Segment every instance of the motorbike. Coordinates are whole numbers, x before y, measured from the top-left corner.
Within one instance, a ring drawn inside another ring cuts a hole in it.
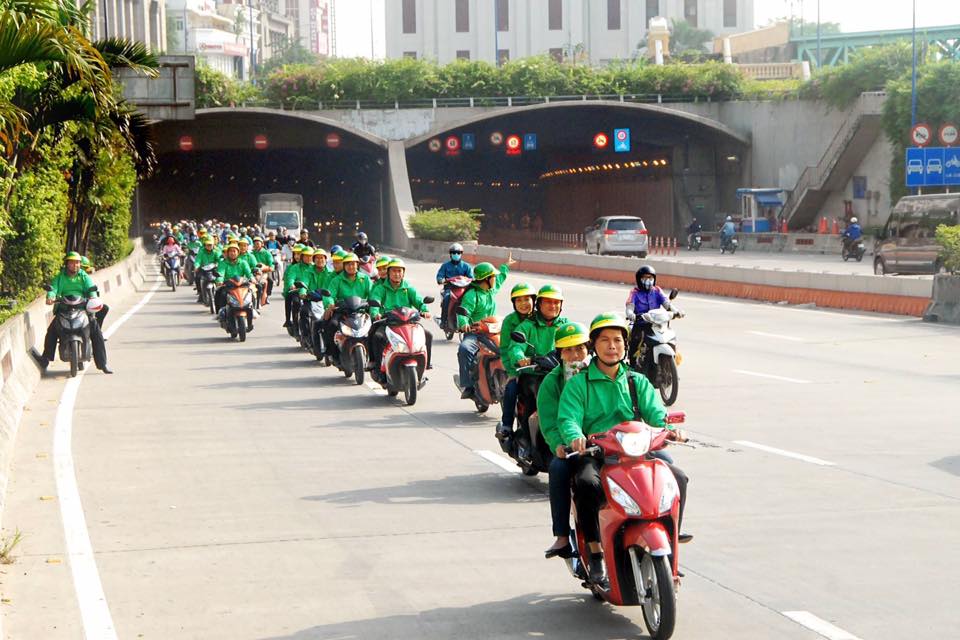
[[[678,309],[670,311],[658,307],[643,314],[638,318],[647,324],[640,347],[640,353],[635,359],[637,371],[646,376],[653,386],[657,388],[665,406],[672,406],[677,398],[679,386],[677,367],[683,361],[677,347],[677,335],[670,325],[670,321],[683,315]],[[670,300],[675,299],[679,292],[674,288],[669,295]]]
[[[842,258],[845,262],[852,258],[856,259],[857,262],[861,262],[865,254],[865,244],[862,238],[863,237],[853,240],[846,238],[843,239],[842,252]]]
[[[189,249],[184,260],[184,280],[189,283],[194,282],[195,272],[195,264],[198,253],[197,249]]]
[[[270,276],[275,286],[280,285],[283,281],[283,277],[284,265],[281,251],[278,249],[271,249],[270,253],[273,259],[274,267],[270,274]]]
[[[324,311],[323,296],[317,291],[305,293],[302,300],[299,314],[300,330],[299,334],[301,346],[318,360],[322,360],[326,352],[326,347],[323,336],[322,325]]]
[[[374,256],[365,256],[360,262],[360,270],[368,275],[372,280],[376,281],[379,277],[376,267]]]
[[[702,234],[699,232],[689,235],[688,244],[688,250],[693,251],[700,251],[702,244]]]
[[[350,296],[335,306],[340,316],[338,329],[334,335],[334,339],[339,351],[339,360],[335,363],[347,378],[354,376],[357,385],[363,384],[368,360],[368,347],[367,340],[371,326],[368,303],[359,297]],[[325,290],[320,290],[321,295],[329,297],[330,293]]]
[[[253,271],[255,290],[254,303],[257,311],[266,303],[267,282],[269,278],[269,273],[264,271],[266,267],[262,264],[257,264]]]
[[[728,252],[732,255],[735,253],[739,245],[739,239],[734,235],[732,236],[721,236],[721,254]]]
[[[536,401],[538,392],[544,377],[560,364],[558,358],[553,354],[532,358],[530,365],[517,368],[519,393],[517,399],[516,419],[518,428],[506,439],[500,443],[504,452],[516,461],[524,475],[533,476],[548,470],[553,454],[540,432]],[[511,332],[511,338],[515,344],[526,344],[526,336],[520,331]]]
[[[477,412],[484,413],[488,410],[490,405],[499,403],[502,399],[507,381],[507,375],[502,365],[500,350],[500,332],[503,318],[492,316],[480,320],[477,324],[476,330],[470,331],[479,337],[480,348],[477,355],[475,368],[472,373],[475,383],[473,400],[475,404]],[[456,315],[469,315],[466,309],[460,306],[456,309]],[[461,385],[459,375],[454,375],[454,381],[459,389]]]
[[[247,278],[234,278],[224,283],[227,288],[226,305],[221,309],[219,318],[221,326],[232,338],[238,338],[240,342],[245,342],[248,331],[253,330],[254,310],[254,287]]]
[[[181,254],[171,254],[163,257],[162,269],[168,286],[175,292],[177,287],[180,283],[181,277],[181,272],[180,268],[181,262]]]
[[[200,268],[200,294],[203,305],[209,309],[210,313],[216,313],[215,300],[216,280],[219,276],[216,264],[207,264]]]
[[[421,317],[419,311],[412,308],[402,307],[388,311],[384,319],[387,344],[380,360],[380,369],[372,371],[372,377],[393,397],[402,391],[406,405],[411,406],[416,403],[418,391],[428,382],[425,374],[427,362],[426,334],[420,323]],[[434,298],[427,296],[422,300],[427,304],[434,302]]]
[[[640,606],[651,639],[666,640],[673,635],[677,614],[676,591],[680,584],[678,551],[679,489],[671,469],[662,461],[648,455],[665,447],[673,432],[665,429],[653,429],[640,422],[624,422],[603,433],[590,435],[585,454],[604,460],[600,472],[600,482],[606,499],[599,510],[600,536],[607,578],[598,584],[589,577],[587,545],[573,507],[575,526],[571,534],[572,557],[565,560],[571,574],[599,600],[620,606]],[[667,416],[668,425],[684,422],[684,413],[672,413]]]
[[[456,311],[467,288],[472,282],[471,278],[467,276],[455,276],[457,277],[447,279],[443,287],[450,289],[450,295],[445,308],[441,310],[441,314],[436,320],[448,341],[452,339],[457,332],[457,316]]]
[[[97,307],[100,303],[96,298],[97,293],[95,289],[89,292],[94,297],[88,298],[72,295],[57,299],[56,318],[56,328],[58,336],[58,352],[60,360],[69,363],[71,377],[76,377],[78,370],[83,370],[86,363],[92,359],[92,344],[90,336],[90,323],[96,321],[88,309]],[[44,289],[52,290],[49,285]]]

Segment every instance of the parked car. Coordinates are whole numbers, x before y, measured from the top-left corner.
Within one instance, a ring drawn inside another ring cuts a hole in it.
[[[641,218],[630,216],[605,216],[596,219],[593,224],[584,230],[584,249],[587,254],[594,253],[598,255],[607,254],[635,254],[642,258],[646,258],[648,251],[648,232]]]
[[[935,239],[936,228],[941,224],[950,225],[960,224],[960,194],[933,194],[931,195],[907,196],[901,199],[894,208],[887,223],[878,237],[875,245],[874,272],[878,275],[893,273],[909,273],[914,274],[937,273],[943,270],[940,246]]]

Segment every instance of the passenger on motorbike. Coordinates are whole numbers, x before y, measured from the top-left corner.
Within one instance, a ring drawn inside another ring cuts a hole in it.
[[[376,256],[376,248],[371,244],[369,244],[367,234],[361,231],[356,234],[357,241],[353,245],[351,250],[361,260],[369,256],[374,257]]]
[[[406,266],[401,258],[392,258],[387,270],[387,278],[381,286],[374,286],[369,299],[379,302],[379,307],[373,307],[373,318],[375,322],[370,334],[370,357],[369,370],[379,370],[381,358],[387,343],[384,323],[378,321],[390,311],[397,308],[406,307],[417,309],[425,320],[430,318],[429,308],[415,288],[404,279]],[[427,328],[423,326],[425,335],[427,352],[427,370],[432,368],[431,356],[433,336]]]
[[[628,360],[631,366],[639,367],[643,365],[644,354],[642,344],[643,337],[651,326],[640,318],[650,310],[663,307],[668,310],[673,309],[668,298],[656,284],[657,275],[655,269],[648,265],[642,265],[635,273],[636,287],[631,290],[626,301],[625,310],[626,316],[633,326],[630,335],[628,355]]]
[[[63,269],[52,280],[46,296],[46,305],[54,305],[58,299],[69,296],[78,296],[88,299],[97,289],[89,275],[81,269],[82,258],[79,253],[72,251],[65,256]],[[105,374],[114,373],[107,367],[107,357],[104,339],[99,322],[90,322],[89,327],[91,344],[96,367]],[[45,334],[43,353],[36,359],[42,369],[46,370],[55,355],[59,337],[58,320],[55,307],[54,317]]]
[[[644,376],[630,370],[624,363],[628,330],[627,321],[615,313],[608,312],[597,315],[590,325],[590,337],[595,357],[584,372],[568,381],[561,394],[558,412],[558,425],[561,441],[581,455],[587,450],[586,436],[607,431],[619,423],[641,419],[651,426],[671,429],[674,440],[685,441],[683,431],[672,429],[665,421],[667,413],[656,390]],[[574,498],[579,521],[589,545],[591,579],[602,580],[604,573],[598,523],[598,512],[603,496],[599,473],[602,460],[580,455],[575,462],[574,474],[576,486]],[[677,481],[680,495],[680,514],[678,523],[682,523],[688,477],[668,461],[668,456],[658,456],[669,465]],[[680,533],[681,542],[688,542],[693,537]]]
[[[98,324],[102,330],[102,328],[105,317],[109,311],[110,307],[105,303],[101,303],[100,309],[94,314]],[[86,256],[81,256],[81,269],[89,275],[92,275],[95,271],[92,261]]]
[[[292,250],[291,257],[291,264],[285,269],[284,278],[285,318],[284,328],[288,328],[292,326],[296,326],[293,321],[292,316],[294,301],[299,299],[299,291],[295,283],[302,280],[301,273],[303,266],[301,262],[301,257],[304,246],[299,244],[295,244]]]
[[[473,267],[467,262],[462,260],[463,248],[461,244],[457,243],[452,243],[448,250],[450,259],[442,264],[437,273],[436,279],[438,284],[443,285],[443,289],[441,295],[441,326],[446,326],[447,319],[446,314],[450,296],[450,292],[448,284],[448,280],[460,276],[473,277]]]
[[[458,328],[465,333],[458,349],[459,380],[462,390],[461,399],[471,399],[474,394],[474,381],[472,376],[480,346],[480,336],[475,332],[477,323],[486,318],[496,314],[496,295],[509,273],[509,267],[516,263],[510,254],[506,263],[501,265],[498,272],[490,262],[479,263],[473,273],[474,280],[461,300],[461,306],[467,311],[467,315],[457,315]]]
[[[266,241],[264,243],[265,248],[269,251],[277,250],[281,250],[281,243],[277,240],[275,232],[271,230],[268,232]]]
[[[516,363],[511,356],[512,339],[511,335],[523,321],[531,317],[535,313],[534,306],[536,298],[536,293],[528,283],[519,283],[511,289],[511,301],[514,311],[505,317],[502,324],[500,345],[501,351],[501,361],[508,378],[501,403],[502,417],[496,428],[496,437],[502,441],[506,440],[512,432],[513,428],[518,390]]]
[[[589,330],[581,323],[569,322],[556,326],[554,347],[559,350],[562,364],[544,377],[537,396],[537,411],[540,433],[554,455],[548,471],[552,522],[555,541],[545,552],[546,559],[557,556],[565,558],[572,556],[572,549],[569,543],[570,528],[569,521],[571,499],[570,482],[573,466],[572,459],[567,459],[557,423],[560,396],[566,383],[589,364]]]
[[[218,275],[216,282],[219,286],[215,293],[215,309],[219,313],[226,304],[227,289],[223,282],[236,278],[252,279],[253,275],[248,263],[239,259],[240,251],[236,244],[230,244],[226,247],[224,256],[218,264]],[[252,318],[248,317],[248,331],[251,327]]]
[[[311,248],[315,246],[315,243],[309,239],[309,234],[308,229],[304,228],[300,230],[300,234],[299,243],[302,245],[311,247]]]
[[[259,236],[253,238],[253,249],[251,253],[257,264],[262,265],[262,272],[269,274],[275,267],[273,257],[270,251],[264,245],[263,238]],[[272,295],[273,285],[272,278],[266,277],[267,296]],[[269,299],[266,303],[269,304]]]
[[[336,311],[335,304],[342,302],[345,298],[357,296],[363,300],[369,300],[373,282],[368,275],[359,271],[359,258],[354,253],[347,253],[342,259],[343,271],[340,275],[333,277],[330,281],[329,291],[331,295],[324,299],[325,308],[324,317],[324,338],[331,356],[335,359],[339,357],[339,352],[333,338],[339,325],[339,315]]]
[[[381,255],[376,261],[375,265],[378,273],[378,279],[375,285],[383,285],[387,279],[388,275],[387,272],[387,268],[392,258],[386,255]]]
[[[343,271],[343,261],[347,253],[341,249],[331,253],[331,260],[333,267],[334,273],[340,275]]]

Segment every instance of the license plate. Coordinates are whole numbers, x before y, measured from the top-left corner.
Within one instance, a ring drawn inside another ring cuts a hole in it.
[[[630,241],[634,241],[638,238],[636,234],[621,234],[620,237],[621,240]]]

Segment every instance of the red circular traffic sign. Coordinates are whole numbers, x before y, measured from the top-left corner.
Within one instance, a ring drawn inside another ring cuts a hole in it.
[[[434,152],[438,152],[442,148],[442,144],[440,140],[435,138],[428,141],[428,147],[430,151]]]
[[[458,151],[460,147],[460,139],[456,136],[449,136],[446,140],[445,145],[447,150],[453,152]]]
[[[939,138],[941,143],[945,146],[951,146],[955,144],[960,136],[957,125],[951,123],[947,123],[942,125],[939,131]]]
[[[521,145],[521,138],[516,135],[511,135],[506,138],[506,144],[508,148],[512,150],[519,149]]]
[[[503,134],[500,132],[493,132],[490,136],[490,141],[492,145],[497,146],[501,145],[503,142]]]
[[[917,123],[911,130],[911,141],[917,146],[924,147],[930,144],[932,137],[932,130],[929,124],[923,123]]]
[[[178,141],[178,145],[181,151],[191,151],[194,145],[192,137],[187,135],[185,135],[180,137]]]
[[[341,142],[340,134],[333,132],[326,134],[326,143],[328,147],[332,148],[336,148],[340,146]]]
[[[259,150],[265,150],[268,146],[268,137],[263,134],[259,134],[254,136],[254,144],[255,148]]]
[[[607,134],[601,132],[595,135],[593,141],[595,147],[599,148],[603,148],[607,146],[609,141]]]

